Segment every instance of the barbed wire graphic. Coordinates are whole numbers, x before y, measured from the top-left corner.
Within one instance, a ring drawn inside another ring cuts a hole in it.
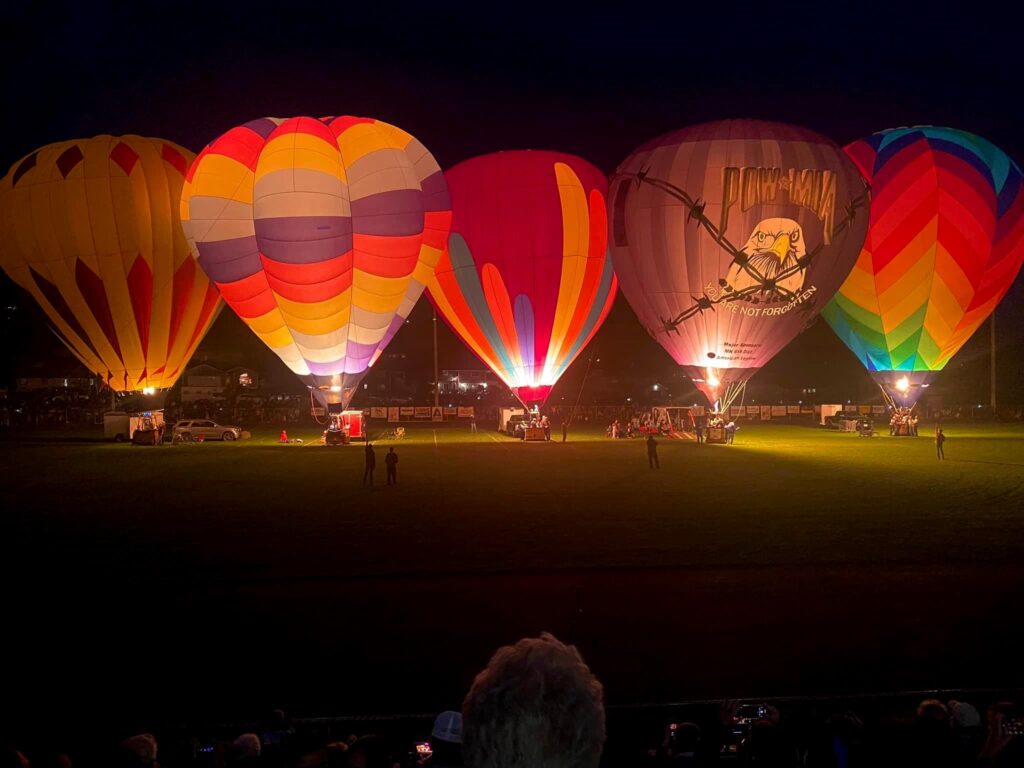
[[[690,195],[684,190],[668,181],[651,177],[647,169],[642,169],[634,174],[614,173],[612,180],[632,181],[638,189],[641,184],[647,184],[662,191],[681,202],[687,208],[686,223],[694,222],[705,230],[731,258],[731,263],[749,276],[754,284],[735,291],[725,278],[718,280],[722,293],[713,297],[706,291],[689,307],[674,317],[662,318],[663,332],[679,334],[678,326],[695,315],[714,310],[717,304],[741,301],[756,304],[774,299],[793,302],[799,298],[797,294],[780,284],[789,278],[805,272],[825,246],[824,241],[797,259],[789,266],[772,275],[763,274],[750,260],[750,255],[733,244],[705,214],[706,202]],[[833,227],[834,236],[842,233],[851,225],[860,209],[866,207],[870,189],[869,185],[865,182],[861,193],[846,205],[843,216]],[[808,315],[815,305],[814,298],[799,303],[799,310]],[[657,334],[648,329],[652,337]]]

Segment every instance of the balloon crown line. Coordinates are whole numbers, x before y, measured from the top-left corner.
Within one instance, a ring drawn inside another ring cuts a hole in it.
[[[723,302],[745,301],[758,305],[761,294],[787,301],[796,300],[798,295],[779,284],[789,278],[806,270],[825,245],[821,242],[811,251],[806,253],[792,265],[771,276],[761,273],[743,250],[733,245],[724,234],[705,214],[706,202],[690,196],[686,191],[670,182],[650,176],[646,167],[633,174],[614,173],[611,179],[631,179],[637,188],[642,184],[647,184],[682,202],[687,209],[686,224],[694,222],[708,232],[712,237],[732,258],[732,264],[738,267],[752,279],[752,284],[740,290],[734,290],[725,279],[718,279],[723,292],[715,298],[705,293],[695,300],[694,304],[673,318],[662,318],[664,333],[678,333],[678,326],[688,319],[709,310],[714,311],[716,305]],[[860,195],[850,201],[844,209],[844,216],[834,225],[834,234],[842,233],[855,219],[858,209],[866,208],[871,186],[866,181],[862,181],[864,187]],[[814,299],[800,304],[800,311],[810,314],[814,306]],[[656,331],[647,330],[651,336],[656,336]]]

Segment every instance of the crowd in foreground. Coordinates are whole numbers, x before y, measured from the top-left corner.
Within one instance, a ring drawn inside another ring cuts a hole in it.
[[[1019,709],[1007,702],[991,704],[983,717],[971,703],[926,698],[907,721],[867,725],[856,712],[844,711],[815,719],[769,705],[723,703],[714,718],[685,720],[664,724],[663,735],[652,744],[634,744],[629,750],[606,751],[606,717],[602,686],[575,649],[546,634],[499,649],[474,681],[459,711],[446,711],[435,717],[428,741],[407,743],[377,734],[316,741],[278,710],[258,733],[248,732],[217,740],[193,739],[167,747],[149,732],[127,738],[99,759],[81,761],[74,753],[49,751],[27,754],[8,744],[0,753],[0,768],[64,768],[99,765],[109,768],[174,768],[179,765],[213,768],[593,768],[603,765],[673,768],[734,765],[773,768],[857,768],[861,766],[925,766],[937,768],[1024,766],[1024,726]]]

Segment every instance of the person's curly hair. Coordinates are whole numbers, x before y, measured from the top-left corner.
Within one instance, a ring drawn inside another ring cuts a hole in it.
[[[605,717],[602,686],[584,662],[575,647],[565,645],[547,632],[539,638],[528,638],[498,649],[485,669],[478,674],[463,703],[463,753],[468,768],[597,768],[605,739]]]

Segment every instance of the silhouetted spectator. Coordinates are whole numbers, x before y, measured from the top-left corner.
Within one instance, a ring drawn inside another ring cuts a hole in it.
[[[977,765],[981,768],[1009,768],[1024,765],[1024,741],[1019,736],[1013,735],[1013,731],[1019,731],[1020,720],[1013,723],[1018,729],[1009,728],[1015,707],[1010,702],[1001,702],[990,707],[986,713],[987,735],[982,749],[978,756]]]
[[[981,717],[977,709],[969,703],[950,700],[947,705],[950,716],[950,721],[959,761],[963,763],[970,763],[980,751],[984,742],[984,736]]]
[[[657,442],[654,438],[653,434],[650,434],[646,440],[647,452],[649,462],[649,466],[651,469],[660,468],[660,464],[657,452]]]
[[[522,639],[514,645],[500,648],[483,671],[477,675],[463,703],[463,752],[466,765],[472,768],[597,768],[605,739],[605,718],[602,687],[574,647],[565,645],[545,632],[540,638]]]
[[[363,480],[363,485],[373,485],[373,475],[376,461],[375,452],[371,443],[368,440],[364,450],[365,464]]]
[[[435,768],[459,768],[463,765],[462,746],[462,714],[454,711],[446,711],[441,713],[436,717],[431,735],[430,743],[432,752],[428,760],[424,761],[423,765]]]
[[[392,762],[386,743],[382,737],[375,735],[368,735],[360,738],[351,743],[346,752],[348,768],[392,768]]]
[[[231,757],[230,764],[239,768],[259,765],[262,746],[260,739],[256,734],[250,733],[244,733],[234,740],[230,754]]]
[[[261,755],[261,760],[264,764],[273,765],[283,762],[290,750],[295,738],[295,729],[284,711],[279,709],[273,712],[269,721],[265,726],[261,735],[262,748]]]
[[[661,764],[675,768],[691,768],[708,765],[711,756],[706,753],[705,746],[700,727],[692,722],[670,723],[666,728],[665,736],[659,758]]]
[[[907,766],[929,766],[929,768],[939,768],[956,765],[956,750],[949,718],[949,711],[944,703],[936,699],[927,699],[918,704],[915,720],[911,728],[910,740],[907,746],[906,761]]]
[[[820,738],[814,738],[809,745],[806,765],[816,768],[855,768],[868,765],[865,759],[864,736],[864,726],[859,716],[854,712],[834,713],[826,721],[820,733]]]
[[[760,766],[767,768],[790,768],[798,764],[796,751],[777,721],[770,719],[764,719],[753,722],[742,748],[742,756],[745,764]]]
[[[145,733],[128,738],[121,742],[118,755],[118,764],[124,768],[146,768],[157,765],[158,745],[155,737],[151,734]]]
[[[397,485],[397,470],[398,456],[393,447],[390,447],[388,452],[385,457],[386,472],[387,480],[387,485]]]
[[[349,745],[344,741],[337,741],[326,744],[326,764],[327,768],[347,768],[347,753]]]

